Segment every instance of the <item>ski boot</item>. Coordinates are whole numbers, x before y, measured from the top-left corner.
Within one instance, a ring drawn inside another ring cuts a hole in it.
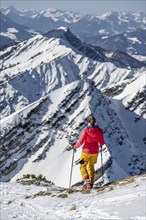
[[[84,182],[82,189],[83,190],[91,189],[91,185],[89,179],[87,178]]]

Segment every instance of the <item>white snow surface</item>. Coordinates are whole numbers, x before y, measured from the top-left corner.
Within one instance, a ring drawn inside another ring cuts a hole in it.
[[[19,183],[1,183],[1,220],[9,220],[13,219],[20,220],[40,220],[44,219],[51,220],[73,220],[77,219],[86,220],[102,220],[106,219],[111,220],[145,220],[145,206],[146,176],[139,176],[134,182],[127,184],[115,185],[108,187],[102,191],[98,192],[95,188],[88,194],[83,194],[79,191],[80,192],[69,193],[65,190],[66,191],[61,192],[58,187],[53,186],[48,187],[29,185],[22,185]],[[52,194],[45,196],[40,196],[34,197],[34,195],[41,191],[45,192],[49,192]],[[69,196],[65,198],[57,197],[61,194],[66,194]]]

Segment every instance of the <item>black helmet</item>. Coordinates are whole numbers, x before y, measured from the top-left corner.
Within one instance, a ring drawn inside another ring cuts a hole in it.
[[[87,117],[87,122],[91,124],[92,125],[94,125],[96,121],[95,117],[91,114]]]

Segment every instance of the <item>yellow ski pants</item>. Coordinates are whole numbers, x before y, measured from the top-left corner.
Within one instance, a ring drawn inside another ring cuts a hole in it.
[[[82,152],[81,155],[80,160],[83,159],[84,159],[84,163],[82,164],[80,164],[80,170],[83,182],[87,177],[88,177],[92,185],[94,182],[94,165],[96,164],[97,160],[98,154],[87,154]]]

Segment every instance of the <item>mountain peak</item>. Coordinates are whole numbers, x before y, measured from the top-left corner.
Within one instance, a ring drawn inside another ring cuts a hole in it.
[[[64,26],[65,27],[61,26],[63,27],[59,27],[58,29],[54,29],[45,33],[45,34],[42,35],[49,38],[53,37],[58,38],[65,39],[65,35],[68,31],[69,32],[71,33],[69,29],[70,28],[68,28]]]
[[[109,11],[105,13],[102,15],[97,17],[100,18],[102,20],[107,20],[105,19],[115,16],[119,15],[118,14],[118,13],[114,11]]]
[[[17,11],[11,4],[9,7],[5,7],[5,9],[8,9],[12,11]]]
[[[66,32],[70,29],[67,27],[61,26],[63,27],[59,27],[58,30],[62,30],[62,31]]]

